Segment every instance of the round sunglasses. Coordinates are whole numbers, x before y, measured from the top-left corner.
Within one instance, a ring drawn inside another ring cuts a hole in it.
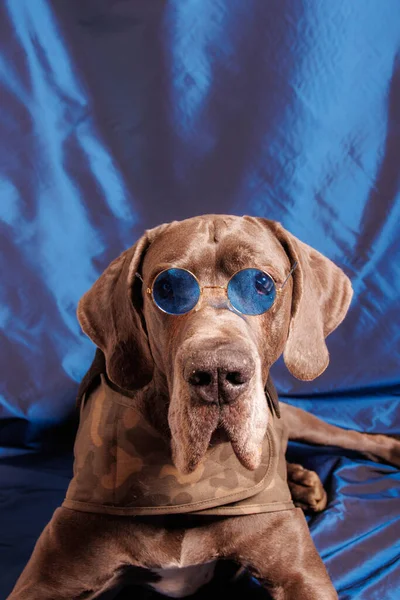
[[[245,268],[232,275],[226,286],[201,286],[197,278],[191,271],[181,268],[169,268],[162,271],[156,276],[151,287],[147,288],[146,292],[151,295],[154,302],[161,311],[170,315],[183,315],[193,310],[198,303],[204,289],[223,289],[232,308],[242,314],[255,316],[265,313],[272,307],[277,295],[282,291],[288,280],[297,266],[297,262],[295,262],[283,283],[278,287],[271,275],[259,269],[253,268]],[[142,278],[139,273],[135,275],[143,282]]]

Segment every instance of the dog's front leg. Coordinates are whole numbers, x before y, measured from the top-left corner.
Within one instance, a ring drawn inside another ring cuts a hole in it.
[[[76,512],[65,508],[59,508],[55,512],[51,520],[42,533],[28,563],[7,600],[91,600],[98,597],[101,593],[114,588],[120,581],[127,571],[131,583],[141,583],[145,574],[150,571],[136,567],[127,567],[129,559],[121,548],[114,530],[109,532],[107,516]]]
[[[221,526],[225,529],[230,528],[225,533],[230,535],[231,542],[225,550],[230,558],[246,567],[269,593],[274,600],[338,600],[338,597],[324,565],[312,541],[304,515],[300,509],[290,509],[279,512],[236,517]],[[218,535],[223,539],[228,539],[223,537],[223,532]]]

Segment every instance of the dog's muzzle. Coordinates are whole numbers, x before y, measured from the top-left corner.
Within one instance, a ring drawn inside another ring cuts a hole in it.
[[[189,385],[191,399],[194,403],[203,402],[211,404],[232,404],[248,389],[255,372],[255,365],[253,360],[249,355],[247,351],[239,347],[235,348],[229,347],[209,350],[205,348],[191,355],[187,360],[184,366],[184,379]]]

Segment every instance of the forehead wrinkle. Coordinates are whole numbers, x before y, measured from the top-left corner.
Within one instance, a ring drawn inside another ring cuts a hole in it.
[[[209,222],[209,242],[218,243],[220,242],[229,230],[229,220],[228,220],[222,216],[218,216]]]
[[[236,245],[233,251],[227,251],[222,248],[218,254],[217,261],[217,265],[225,274],[229,275],[243,268],[257,265],[258,259],[258,254],[251,248],[246,245],[242,245],[238,246]]]
[[[284,279],[288,271],[288,259],[284,250],[276,239],[272,239],[263,241],[261,246],[261,240],[256,244],[252,241],[236,243],[232,240],[228,243],[220,246],[217,258],[217,266],[224,274],[229,276],[241,269],[251,267],[266,270],[272,275],[279,279]]]
[[[175,267],[193,270],[195,264],[200,263],[208,244],[208,234],[209,232],[207,224],[200,221],[195,229],[193,226],[189,228],[185,222],[182,222],[180,227],[175,227],[156,238],[149,248],[144,259],[143,267],[143,271],[147,277],[152,278],[162,270]]]
[[[153,264],[149,276],[149,280],[153,281],[156,276],[162,271],[172,268],[178,268],[185,269],[191,272],[197,277],[203,279],[205,275],[213,283],[213,273],[215,270],[215,248],[204,243],[199,251],[189,254],[190,255],[179,256],[176,253],[172,254],[168,254],[164,256],[159,256],[160,260]]]

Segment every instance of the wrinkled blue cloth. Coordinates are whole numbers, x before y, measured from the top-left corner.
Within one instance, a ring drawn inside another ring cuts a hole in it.
[[[371,432],[400,433],[400,304],[400,3],[396,0],[352,2],[345,0],[187,0],[4,0],[0,6],[0,369],[0,598],[6,597],[27,560],[38,535],[63,497],[71,472],[71,448],[74,429],[74,400],[78,383],[92,360],[94,345],[80,332],[75,313],[77,302],[110,261],[137,239],[146,227],[207,212],[259,215],[278,220],[290,231],[334,260],[351,278],[356,293],[347,319],[328,339],[331,363],[327,371],[312,384],[294,380],[280,361],[273,370],[282,399],[304,407],[336,425]],[[292,445],[291,454],[317,470],[329,488],[329,509],[310,521],[311,533],[343,600],[398,600],[400,589],[400,472],[393,467],[374,463],[356,454]]]

